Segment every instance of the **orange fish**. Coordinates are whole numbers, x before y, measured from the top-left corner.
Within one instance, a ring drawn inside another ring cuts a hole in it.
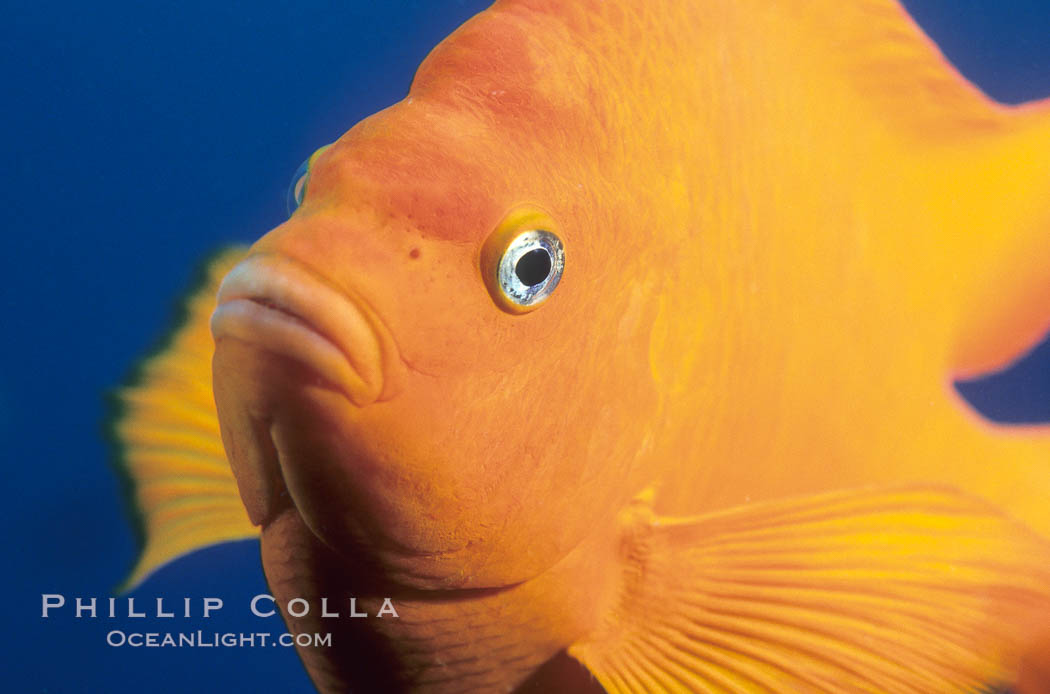
[[[147,363],[118,426],[148,535],[132,584],[171,558],[206,544],[260,533],[265,574],[280,606],[302,597],[314,610],[284,617],[293,632],[334,632],[333,646],[299,649],[320,691],[558,691],[599,685],[610,692],[965,692],[1011,682],[1039,692],[1050,612],[1050,429],[990,426],[959,401],[951,381],[1003,367],[1022,354],[1050,327],[1050,104],[1011,108],[994,104],[959,77],[898,5],[888,0],[758,2],[500,0],[440,44],[420,67],[407,99],[366,120],[312,157],[294,192],[298,210],[254,245],[219,257],[169,349]],[[350,596],[369,619],[325,619],[319,601],[345,605]],[[388,597],[398,616],[377,615]]]

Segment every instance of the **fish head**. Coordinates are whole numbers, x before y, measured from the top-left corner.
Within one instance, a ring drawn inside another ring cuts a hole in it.
[[[290,505],[324,543],[395,584],[424,589],[482,588],[512,585],[545,571],[598,527],[605,527],[646,479],[656,401],[647,357],[656,307],[643,287],[645,252],[623,246],[619,211],[600,204],[600,193],[578,183],[596,179],[583,163],[543,146],[528,150],[503,133],[458,111],[408,100],[361,123],[311,160],[303,203],[287,221],[259,240],[221,286],[212,325],[215,338],[214,389],[225,447],[251,520],[264,526]]]

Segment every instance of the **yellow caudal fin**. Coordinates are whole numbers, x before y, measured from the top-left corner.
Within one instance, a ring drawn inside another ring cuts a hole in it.
[[[588,668],[610,693],[679,692],[965,693],[1012,682],[1041,630],[1050,625],[1050,544],[983,503],[946,489],[915,488],[854,491],[750,506],[691,520],[660,519],[639,502],[626,516],[622,554],[626,568],[618,603],[605,615],[597,631],[568,651]]]
[[[118,449],[118,466],[125,476],[142,543],[139,559],[121,589],[132,589],[157,568],[176,557],[211,544],[258,536],[240,501],[237,487],[225,456],[212,393],[211,362],[214,347],[208,324],[221,278],[247,253],[245,248],[233,248],[218,255],[207,265],[202,285],[186,301],[184,320],[161,350],[141,364],[131,384],[117,392],[118,408],[110,426]]]

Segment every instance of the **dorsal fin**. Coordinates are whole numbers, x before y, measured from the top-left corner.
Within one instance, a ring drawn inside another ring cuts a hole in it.
[[[916,178],[911,182],[925,210],[937,210],[939,227],[923,229],[922,233],[941,238],[942,257],[951,259],[956,294],[964,306],[949,360],[953,377],[973,377],[1005,366],[1028,351],[1050,327],[1050,276],[1046,262],[1050,239],[1050,98],[1015,107],[996,103],[961,75],[896,0],[858,0],[843,3],[830,0],[797,0],[790,5],[812,31],[812,40],[822,42],[821,54],[836,73],[845,74],[855,100],[873,105],[875,115],[894,135],[909,138],[896,156],[914,158],[910,171]]]
[[[131,382],[117,393],[119,407],[111,422],[111,432],[118,445],[118,466],[127,479],[128,492],[138,520],[141,549],[136,565],[120,589],[131,590],[156,569],[179,556],[211,544],[258,536],[258,532],[249,521],[223,449],[212,391],[211,360],[214,347],[209,326],[219,282],[235,263],[245,256],[246,249],[239,247],[220,252],[207,266],[199,287],[184,304],[184,318],[162,349],[141,364]]]
[[[993,130],[1000,126],[1009,109],[991,100],[956,70],[932,39],[927,36],[902,6],[894,0],[855,0],[848,2],[796,0],[793,4],[813,31],[813,38],[823,43],[826,58],[846,73],[861,98],[873,100],[879,108],[894,116],[895,126],[911,124],[924,139],[939,138],[949,139],[957,133]]]

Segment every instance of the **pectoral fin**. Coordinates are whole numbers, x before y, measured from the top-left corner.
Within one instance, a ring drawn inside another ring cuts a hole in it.
[[[625,569],[619,603],[606,614],[599,631],[569,649],[610,692],[971,692],[1015,678],[1020,661],[1050,617],[1050,544],[984,503],[949,490],[922,488],[839,493],[792,501],[759,504],[695,519],[658,519],[641,503],[630,511],[622,553]]]
[[[211,360],[214,347],[208,324],[220,280],[237,261],[244,257],[247,249],[235,248],[223,252],[207,265],[201,287],[186,301],[184,320],[160,351],[142,363],[131,384],[117,392],[118,408],[110,427],[118,446],[118,466],[126,477],[128,493],[138,521],[141,544],[140,558],[120,589],[129,591],[160,566],[183,554],[211,544],[258,536],[258,530],[249,522],[223,449],[212,391]]]

